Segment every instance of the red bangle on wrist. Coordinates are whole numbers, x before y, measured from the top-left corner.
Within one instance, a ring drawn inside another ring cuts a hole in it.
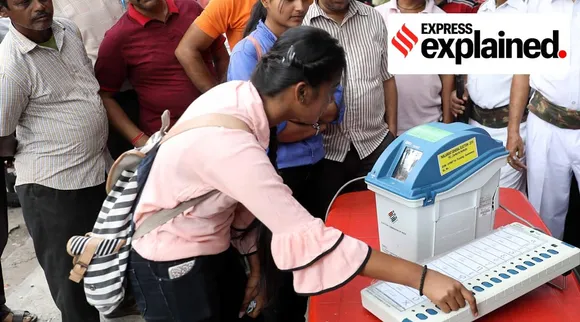
[[[144,132],[140,132],[136,137],[131,140],[131,143],[134,147],[140,139],[144,136]]]

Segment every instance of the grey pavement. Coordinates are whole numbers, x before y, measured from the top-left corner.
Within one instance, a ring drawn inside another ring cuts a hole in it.
[[[61,321],[60,314],[51,297],[42,269],[38,267],[21,283],[14,287],[12,292],[7,298],[7,305],[14,309],[25,309],[37,314],[41,322],[54,322]],[[131,317],[112,319],[106,319],[102,318],[101,321],[120,322],[140,322],[145,321],[136,315]]]

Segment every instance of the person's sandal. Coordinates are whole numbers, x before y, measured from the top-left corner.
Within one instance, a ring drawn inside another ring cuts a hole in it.
[[[2,318],[2,322],[36,322],[38,321],[38,317],[36,315],[32,314],[28,311],[13,311],[9,309],[6,305],[1,305],[0,310]]]

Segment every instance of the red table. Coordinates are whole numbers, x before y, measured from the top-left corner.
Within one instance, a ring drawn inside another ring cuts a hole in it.
[[[569,274],[567,278],[567,287],[563,292],[549,285],[544,285],[485,316],[477,320],[483,322],[519,322],[553,322],[580,321],[580,286],[574,274]],[[327,225],[338,228],[346,234],[364,241],[377,250],[379,245],[377,218],[374,193],[366,191],[342,195],[336,200],[327,219]],[[309,322],[375,322],[380,321],[362,307],[360,291],[371,284],[371,278],[358,276],[342,288],[319,296],[311,297],[309,308]],[[501,204],[537,227],[549,231],[523,194],[518,191],[510,189],[500,189],[500,200]],[[496,212],[495,228],[519,221],[501,209]],[[562,278],[558,278],[558,282],[562,283]]]

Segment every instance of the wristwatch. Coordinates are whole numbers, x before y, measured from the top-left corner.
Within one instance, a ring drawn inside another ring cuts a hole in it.
[[[319,123],[315,123],[311,126],[316,130],[316,134],[314,135],[318,135],[320,131],[320,127]]]

